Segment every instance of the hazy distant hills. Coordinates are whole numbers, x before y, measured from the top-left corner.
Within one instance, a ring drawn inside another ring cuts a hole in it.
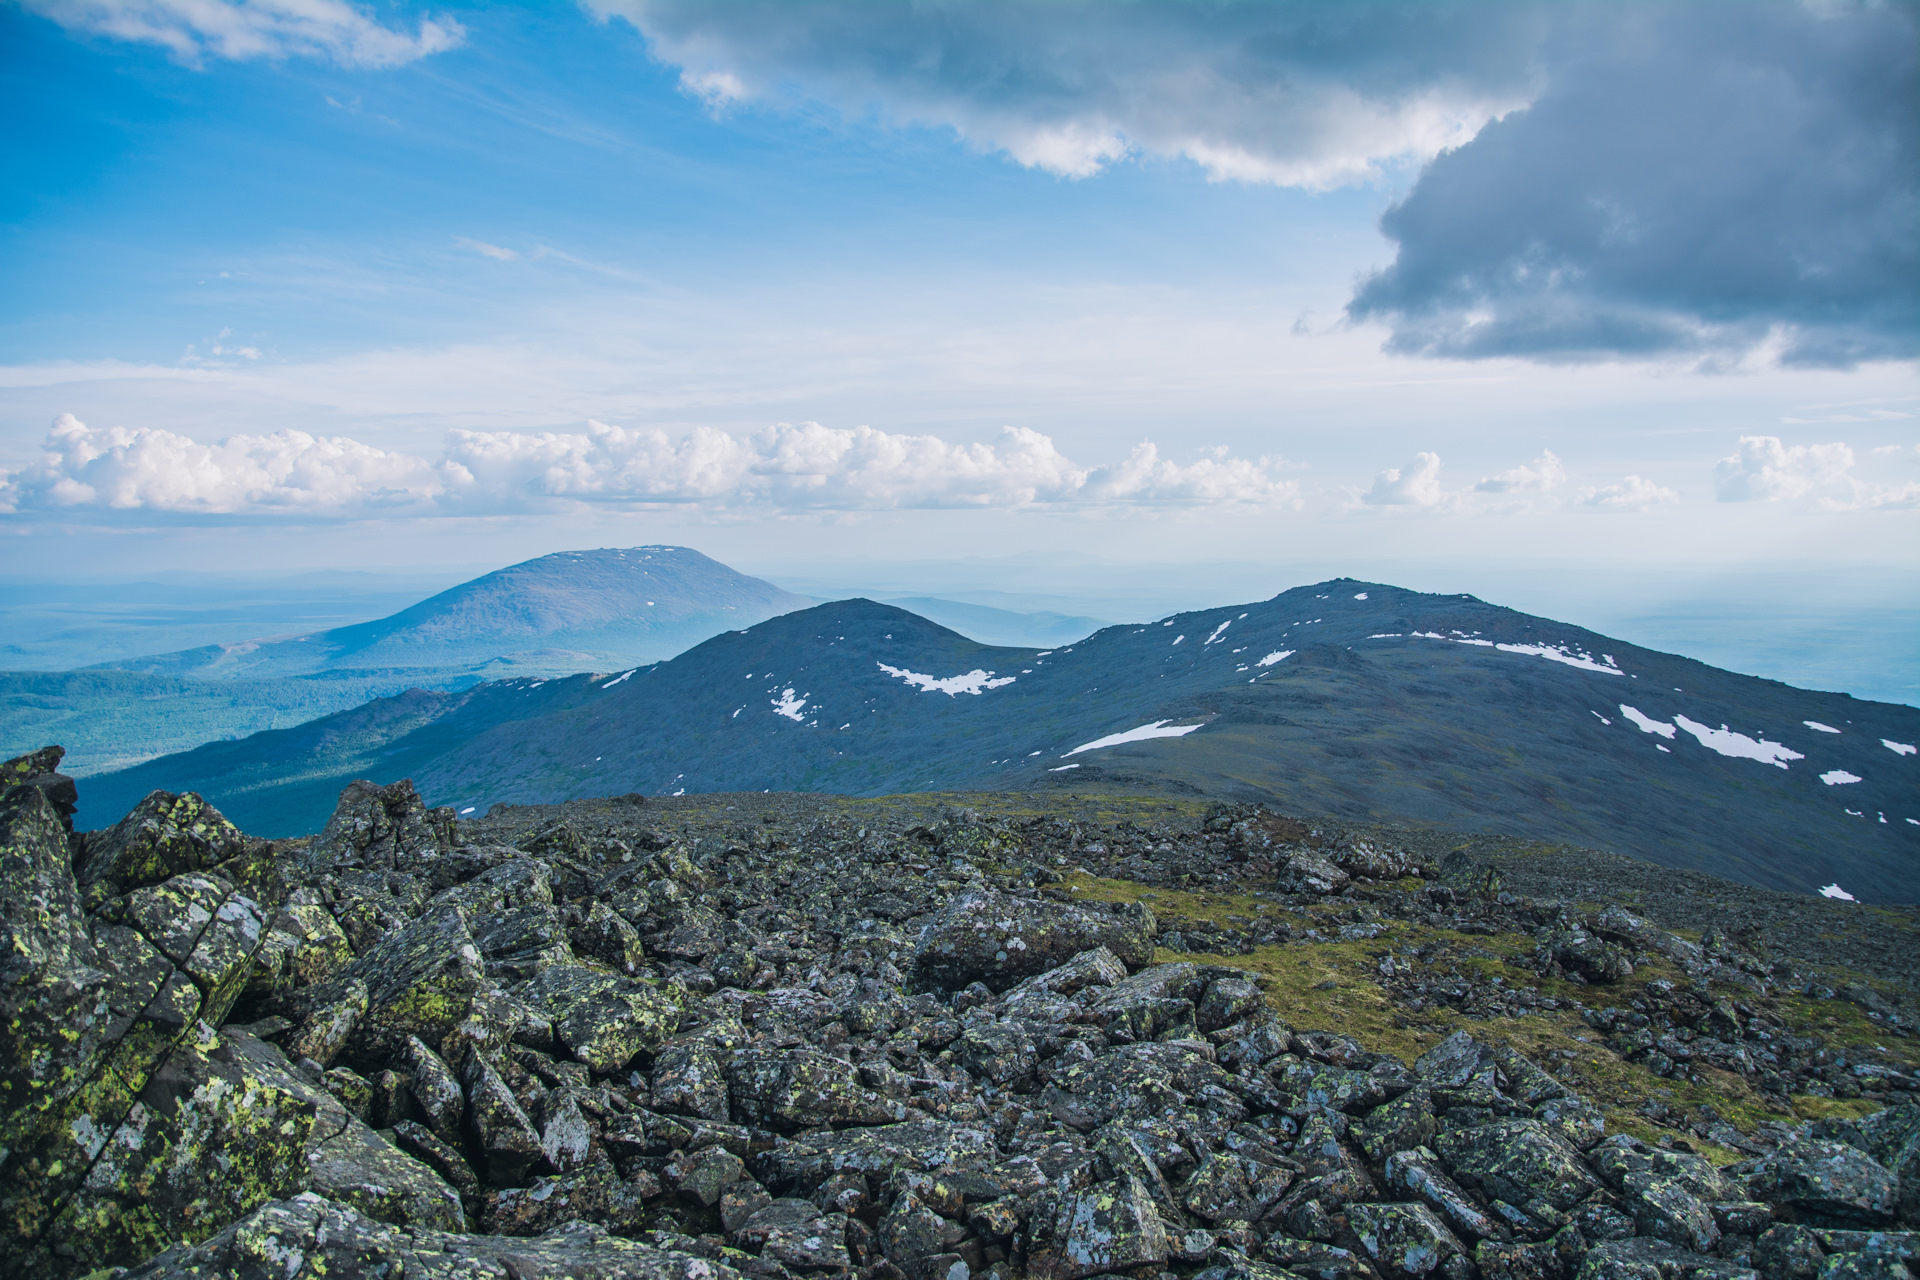
[[[986,647],[897,607],[858,600],[824,605],[716,636],[666,664],[549,684],[538,707],[501,692],[398,715],[369,707],[254,740],[303,778],[410,775],[433,802],[472,807],[618,793],[790,789],[872,794],[929,789],[1093,788],[1271,799],[1290,811],[1412,820],[1591,845],[1760,884],[1815,892],[1832,883],[1866,900],[1920,898],[1920,710],[1741,676],[1479,601],[1338,579],[1251,604],[1181,614],[1149,625],[1113,626],[1056,650]],[[153,786],[200,791],[262,832],[315,830],[327,813],[316,781],[300,794],[280,788],[241,743],[204,748],[89,782],[82,792],[83,817],[104,822]]]
[[[239,640],[151,656],[115,660],[77,671],[0,672],[0,753],[15,754],[55,741],[69,747],[68,769],[83,776],[212,742],[290,726],[414,688],[459,691],[488,680],[625,668],[673,655],[723,630],[745,627],[811,602],[683,547],[650,546],[552,554],[486,574],[379,619],[278,638]]]
[[[459,585],[385,618],[311,634],[250,641],[101,664],[112,669],[203,679],[264,678],[305,675],[324,670],[463,666],[516,657],[573,670],[660,660],[727,628],[744,626],[809,605],[807,599],[738,572],[687,547],[647,546],[557,553],[517,564]]]

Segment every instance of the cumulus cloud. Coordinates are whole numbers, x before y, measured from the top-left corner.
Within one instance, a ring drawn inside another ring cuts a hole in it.
[[[1846,443],[1788,446],[1775,436],[1748,436],[1740,438],[1735,452],[1715,464],[1715,495],[1720,502],[1774,502],[1807,499],[1828,510],[1908,509],[1920,507],[1920,482],[1885,484],[1852,475],[1857,457]]]
[[[1531,461],[1481,479],[1469,488],[1449,489],[1441,481],[1441,460],[1437,453],[1422,451],[1407,465],[1378,472],[1369,489],[1360,494],[1360,503],[1367,506],[1411,508],[1440,513],[1469,514],[1500,509],[1520,509],[1531,505],[1533,495],[1547,495],[1566,482],[1566,470],[1560,459],[1549,450]]]
[[[964,0],[878,6],[853,0],[743,0],[718,6],[697,0],[586,0],[602,18],[623,18],[644,33],[656,57],[680,69],[684,87],[717,106],[750,100],[818,99],[850,115],[952,129],[974,146],[1007,154],[1022,165],[1080,179],[1132,154],[1185,157],[1213,178],[1321,189],[1379,177],[1384,166],[1421,161],[1470,138],[1488,120],[1527,101],[1545,12],[1514,4],[1280,1],[1264,4],[1055,2],[1043,4]]]
[[[1776,501],[1800,498],[1821,489],[1845,483],[1856,459],[1851,449],[1843,443],[1786,447],[1778,436],[1742,436],[1734,454],[1720,460],[1715,466],[1715,494],[1719,502]]]
[[[462,25],[450,17],[424,16],[413,33],[381,24],[369,10],[340,0],[21,0],[25,7],[73,31],[95,36],[164,47],[185,63],[197,64],[208,56],[233,60],[300,57],[325,59],[344,66],[375,69],[398,66],[460,45],[466,36]]]
[[[274,514],[348,517],[376,513],[491,513],[557,509],[576,504],[699,505],[718,509],[809,510],[1130,505],[1295,504],[1298,492],[1279,459],[1204,458],[1187,466],[1161,457],[1152,442],[1141,443],[1120,463],[1083,469],[1064,456],[1049,437],[1029,429],[1005,428],[998,443],[951,443],[934,436],[824,427],[816,423],[778,424],[746,437],[704,427],[675,438],[655,428],[627,429],[590,420],[580,432],[451,432],[438,459],[384,451],[349,439],[315,437],[299,432],[233,436],[210,446],[164,430],[94,429],[64,414],[48,434],[41,462],[0,478],[0,510],[17,513],[145,512],[184,515]]]
[[[1465,145],[1438,157],[1381,223],[1398,248],[1394,262],[1358,288],[1348,314],[1392,325],[1391,350],[1460,358],[1511,356],[1550,361],[1624,357],[1684,358],[1717,368],[1752,359],[1822,367],[1914,355],[1920,336],[1920,112],[1920,10],[1911,5],[1832,0],[1826,3],[1680,4],[1660,6],[1565,6],[1543,51],[1544,88],[1529,106],[1487,126]]]
[[[1609,486],[1582,488],[1578,498],[1583,505],[1602,508],[1621,509],[1633,509],[1678,502],[1678,492],[1637,475],[1629,475],[1620,482]]]
[[[1476,492],[1494,493],[1548,492],[1566,482],[1566,471],[1559,458],[1549,450],[1533,461],[1481,480],[1474,486]]]
[[[0,477],[0,511],[85,509],[206,515],[250,512],[325,513],[345,508],[368,509],[418,506],[447,492],[448,469],[408,455],[386,452],[350,439],[313,436],[299,431],[233,436],[210,446],[165,430],[90,427],[63,413],[49,430],[40,464]]]
[[[1390,506],[1435,507],[1445,504],[1452,496],[1441,485],[1439,477],[1442,462],[1437,454],[1423,451],[1407,466],[1385,470],[1376,476],[1370,489],[1362,495],[1362,502],[1369,505]]]

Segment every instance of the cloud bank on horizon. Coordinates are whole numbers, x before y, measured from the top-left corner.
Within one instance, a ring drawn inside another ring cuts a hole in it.
[[[1714,367],[1754,357],[1816,367],[1912,357],[1920,347],[1920,112],[1920,8],[1877,3],[1507,4],[1279,0],[1272,4],[936,3],[879,7],[845,0],[586,0],[595,13],[632,22],[692,91],[715,103],[818,101],[899,124],[948,126],[971,144],[1069,178],[1086,178],[1130,157],[1188,159],[1217,180],[1322,189],[1379,179],[1399,166],[1427,166],[1381,222],[1397,256],[1355,290],[1348,315],[1389,325],[1391,351],[1458,358],[1515,357],[1543,361],[1685,357]]]
[[[683,506],[715,513],[848,512],[925,509],[1030,509],[1258,507],[1301,510],[1311,498],[1332,509],[1465,516],[1509,513],[1559,505],[1569,470],[1552,451],[1467,486],[1447,487],[1439,454],[1423,450],[1409,464],[1380,471],[1368,489],[1306,491],[1281,457],[1233,458],[1223,449],[1184,466],[1161,456],[1154,442],[1141,442],[1117,463],[1078,467],[1043,433],[1008,426],[997,445],[951,443],[936,436],[782,423],[746,437],[702,427],[675,438],[656,428],[628,429],[591,420],[578,432],[449,431],[440,455],[428,457],[295,430],[229,436],[210,445],[160,428],[94,427],[63,414],[48,432],[39,463],[0,476],[0,513],[104,517],[269,517],[327,519],[371,516],[527,514],[597,505],[633,509]],[[1811,501],[1826,510],[1920,508],[1920,482],[1881,485],[1852,475],[1857,458],[1847,445],[1785,446],[1778,437],[1745,437],[1713,470],[1717,502]],[[1578,488],[1576,506],[1638,511],[1680,501],[1678,492],[1631,474],[1615,484]]]
[[[0,477],[0,512],[138,513],[193,516],[264,515],[323,517],[439,511],[451,514],[515,513],[602,503],[629,506],[700,505],[715,509],[850,511],[925,508],[1013,508],[1080,505],[1186,506],[1251,503],[1282,507],[1295,503],[1299,484],[1279,476],[1281,459],[1203,458],[1185,467],[1160,456],[1155,444],[1143,441],[1117,463],[1079,468],[1038,431],[1006,427],[999,445],[953,444],[934,436],[782,423],[747,438],[705,427],[675,439],[655,428],[625,429],[590,420],[582,432],[452,432],[437,459],[380,449],[353,439],[292,431],[232,436],[210,445],[164,429],[94,428],[64,414],[49,431],[40,463]]]

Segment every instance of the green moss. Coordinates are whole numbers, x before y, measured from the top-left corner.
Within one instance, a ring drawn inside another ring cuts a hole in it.
[[[1484,980],[1496,979],[1568,1002],[1627,1007],[1658,979],[1686,988],[1692,980],[1665,959],[1650,959],[1627,978],[1603,988],[1545,978],[1520,963],[1535,951],[1535,939],[1520,933],[1473,935],[1392,918],[1381,918],[1382,932],[1372,939],[1338,940],[1340,918],[1350,918],[1353,903],[1321,903],[1297,915],[1254,893],[1192,892],[1076,873],[1062,885],[1079,901],[1149,904],[1165,927],[1236,927],[1262,917],[1283,919],[1297,929],[1313,928],[1335,940],[1262,946],[1247,954],[1219,955],[1157,950],[1156,961],[1191,960],[1230,965],[1256,973],[1270,1003],[1283,1020],[1298,1029],[1335,1029],[1409,1062],[1453,1030],[1464,1029],[1483,1042],[1513,1047],[1604,1108],[1614,1128],[1652,1141],[1681,1135],[1638,1114],[1637,1108],[1653,1098],[1686,1115],[1705,1105],[1745,1132],[1763,1121],[1794,1123],[1822,1114],[1860,1114],[1872,1105],[1799,1098],[1793,1111],[1784,1110],[1739,1075],[1702,1067],[1699,1082],[1665,1078],[1621,1057],[1572,1009],[1545,1010],[1519,1017],[1473,1018],[1442,1006],[1413,1014],[1398,1005],[1378,978],[1378,962],[1389,951],[1439,944],[1449,965]],[[1912,1055],[1914,1042],[1875,1040],[1886,1035],[1850,1003],[1790,997],[1763,1000],[1744,987],[1724,986],[1709,994],[1767,1008],[1797,1033],[1814,1032],[1830,1042],[1883,1045]],[[1740,1158],[1739,1153],[1686,1135],[1691,1146],[1719,1164]]]
[[[1839,1119],[1857,1119],[1881,1109],[1879,1104],[1863,1099],[1842,1099],[1805,1095],[1795,1095],[1792,1100],[1796,1111],[1801,1117],[1810,1120]]]

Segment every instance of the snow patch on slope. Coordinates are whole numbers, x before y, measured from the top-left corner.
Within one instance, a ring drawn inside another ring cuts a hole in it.
[[[1696,738],[1702,745],[1724,756],[1751,759],[1785,769],[1789,767],[1786,761],[1804,759],[1804,755],[1776,742],[1772,742],[1762,738],[1758,740],[1730,730],[1724,724],[1719,730],[1691,720],[1683,715],[1676,715],[1673,720],[1677,726]]]
[[[1164,737],[1179,737],[1194,732],[1203,725],[1174,726],[1162,720],[1130,730],[1103,737],[1075,748],[1065,754],[1069,756],[1090,750],[1114,746],[1126,743]]]
[[[1461,634],[1447,635],[1429,631],[1411,633],[1414,637],[1441,640],[1447,642],[1494,648],[1499,651],[1537,657],[1592,672],[1619,676],[1625,674],[1610,655],[1602,654],[1598,661],[1588,652],[1563,645],[1501,643]]]
[[[1012,684],[1018,677],[995,677],[993,672],[980,669],[945,678],[938,678],[881,663],[877,665],[888,674],[924,691],[947,693],[950,697],[963,693],[977,696],[988,690]]]

